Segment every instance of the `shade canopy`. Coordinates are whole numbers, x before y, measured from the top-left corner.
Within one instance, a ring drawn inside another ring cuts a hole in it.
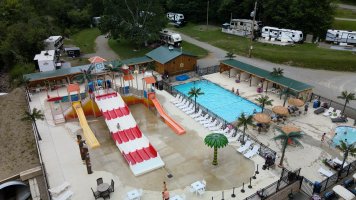
[[[289,113],[287,108],[282,106],[276,106],[272,108],[272,111],[277,114],[280,115],[288,115],[288,113]]]
[[[304,101],[296,98],[289,98],[288,101],[289,104],[292,105],[299,107],[303,106],[304,105]]]
[[[151,84],[156,83],[156,81],[154,77],[152,76],[148,77],[145,77],[144,80],[146,84]]]
[[[254,115],[253,118],[254,120],[260,123],[264,123],[265,124],[270,122],[271,121],[271,117],[268,115],[264,113],[258,113]]]
[[[95,56],[88,59],[91,63],[100,63],[105,62],[107,61],[103,58],[99,56]]]
[[[281,129],[284,133],[289,134],[292,132],[300,132],[301,130],[300,128],[293,125],[285,125],[287,126],[283,126]]]
[[[123,78],[124,80],[125,81],[129,81],[134,79],[134,77],[130,74],[126,75],[125,74]]]

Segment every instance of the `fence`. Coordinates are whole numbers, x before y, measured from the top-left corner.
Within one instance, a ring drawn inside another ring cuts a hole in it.
[[[219,72],[219,65],[214,65],[216,66],[205,67],[201,67],[197,66],[196,71],[196,73],[200,76],[201,76],[214,73]]]
[[[356,160],[351,163],[343,168],[342,170],[337,172],[330,177],[327,178],[321,182],[320,183],[320,193],[322,193],[326,191],[330,188],[335,185],[343,179],[353,174],[356,170]],[[301,186],[301,190],[306,194],[309,196],[311,196],[313,195],[314,187],[314,183],[309,180],[305,178],[303,178],[303,181]]]
[[[245,138],[246,137],[254,143],[260,145],[260,148],[258,152],[259,155],[264,158],[267,159],[268,156],[272,158],[273,162],[275,160],[276,156],[276,152],[254,138],[250,136],[247,134],[245,134]],[[200,109],[204,112],[202,112],[203,115],[208,114],[212,117],[218,120],[222,123],[224,124],[223,127],[224,128],[231,124],[222,118],[203,106],[196,102],[197,110]],[[163,82],[163,89],[164,89],[168,92],[173,95],[179,94],[187,99],[192,103],[194,101],[184,94],[180,92],[174,88],[168,83],[167,82]],[[232,126],[237,130],[239,130],[238,127],[234,126],[236,127]]]
[[[321,96],[317,94],[312,93],[312,94],[309,100],[311,103],[314,99],[318,99],[321,102],[326,102],[328,107],[332,107],[334,108],[342,111],[345,105],[338,102],[332,100]],[[344,114],[351,118],[356,120],[356,109],[346,105]]]
[[[255,200],[266,199],[270,197],[286,187],[294,183],[299,180],[300,182],[301,178],[300,175],[300,171],[301,169],[296,170],[293,172],[283,168],[281,174],[281,176],[279,180],[271,184],[264,188],[263,188],[256,193],[246,198],[245,200]]]

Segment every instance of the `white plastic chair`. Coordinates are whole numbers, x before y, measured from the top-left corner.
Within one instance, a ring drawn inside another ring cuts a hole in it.
[[[244,154],[245,157],[250,159],[251,158],[255,155],[256,155],[260,148],[260,145],[254,145],[253,149]]]
[[[329,109],[324,112],[323,115],[326,116],[330,116],[331,114],[334,110],[334,108],[333,107],[329,107]]]
[[[242,146],[238,149],[236,150],[241,153],[242,153],[248,149],[251,145],[253,143],[249,140],[245,143],[246,144]]]

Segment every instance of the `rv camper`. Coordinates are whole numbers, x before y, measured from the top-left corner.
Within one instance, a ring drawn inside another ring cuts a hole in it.
[[[45,40],[44,39],[45,50],[57,50],[55,51],[62,49],[63,43],[64,38],[61,36],[50,36],[50,37]]]
[[[169,21],[173,22],[182,21],[184,20],[184,15],[180,13],[176,13],[168,12],[167,15],[167,19],[168,17]]]
[[[231,19],[230,23],[226,23],[222,25],[222,32],[235,35],[243,36],[247,36],[251,35],[252,31],[252,26],[253,22],[252,20],[244,19]],[[257,32],[259,31],[262,23],[259,21],[255,21],[254,26],[254,31]]]
[[[303,35],[302,31],[286,29],[281,29],[276,27],[272,27],[266,26],[262,28],[261,37],[265,39],[265,40],[278,41],[285,43],[298,43],[303,41]]]
[[[165,30],[164,30],[160,32],[160,38],[161,42],[166,44],[176,46],[174,47],[179,47],[181,45],[182,39],[180,35],[180,34],[172,32]]]
[[[337,30],[328,29],[330,30],[327,30],[326,38],[325,40],[329,42],[332,42],[337,44],[341,43],[345,43],[355,45],[356,43],[356,31]]]

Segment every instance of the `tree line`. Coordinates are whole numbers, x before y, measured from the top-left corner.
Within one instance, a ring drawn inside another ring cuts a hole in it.
[[[21,72],[31,69],[34,55],[43,49],[43,40],[52,35],[61,35],[68,36],[80,29],[90,26],[92,17],[97,16],[102,16],[102,22],[99,28],[104,33],[110,32],[114,39],[124,38],[138,46],[143,45],[158,38],[158,32],[168,24],[166,16],[167,12],[183,13],[188,21],[201,23],[206,21],[207,5],[209,1],[209,22],[219,24],[230,21],[230,17],[250,19],[250,14],[253,9],[255,1],[250,0],[139,0],[39,0],[1,0],[0,5],[0,58],[0,71],[13,69],[17,69]],[[262,21],[264,25],[301,30],[306,34],[310,33],[324,38],[326,29],[331,27],[334,9],[330,0],[287,0],[283,1],[271,0],[258,0],[256,19]]]
[[[13,71],[14,76],[21,76],[22,73],[30,72],[34,69],[33,62],[34,55],[40,52],[44,48],[43,41],[51,35],[63,35],[68,36],[74,32],[83,28],[90,26],[91,18],[102,14],[103,10],[103,5],[101,0],[40,0],[1,0],[0,5],[0,71]]]

